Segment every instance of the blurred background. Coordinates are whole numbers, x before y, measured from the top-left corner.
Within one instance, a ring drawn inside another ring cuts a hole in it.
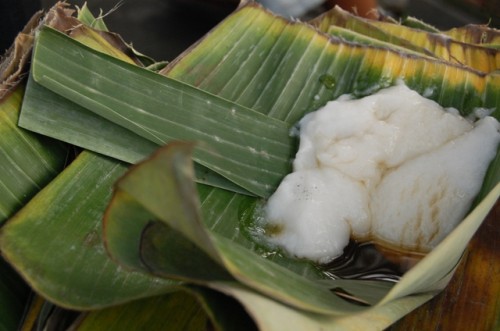
[[[132,43],[137,50],[158,60],[171,60],[196,41],[237,7],[240,0],[87,0],[87,4],[94,14],[103,13],[106,17],[106,22],[111,31],[119,33],[126,42]],[[420,19],[442,30],[471,23],[486,24],[498,28],[500,24],[500,0],[297,0],[259,0],[263,5],[284,16],[291,16],[306,20],[315,16],[337,4],[348,11],[355,7],[358,14],[369,17],[373,8],[378,8],[395,17],[409,15]],[[0,0],[0,12],[2,16],[0,23],[0,55],[8,48],[17,34],[36,10],[49,8],[58,0]],[[68,0],[72,4],[80,6],[86,1]]]

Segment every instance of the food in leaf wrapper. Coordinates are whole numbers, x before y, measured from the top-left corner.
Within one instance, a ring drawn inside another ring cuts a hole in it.
[[[330,102],[323,108],[304,117],[300,123],[300,146],[294,162],[294,172],[286,177],[269,201],[266,210],[268,234],[268,241],[282,247],[292,255],[325,263],[341,255],[351,237],[362,241],[373,240],[382,245],[410,251],[427,252],[436,245],[464,218],[481,186],[484,175],[500,141],[499,124],[494,117],[486,117],[473,124],[454,112],[446,111],[436,103],[426,99],[402,84],[381,91],[363,99]]]
[[[55,151],[66,169],[44,187],[30,184],[36,196],[19,205],[17,190],[12,197],[19,212],[7,215],[0,232],[0,254],[47,304],[71,309],[73,316],[62,329],[95,330],[149,329],[152,325],[184,330],[183,322],[188,320],[193,329],[242,330],[382,330],[438,293],[449,281],[471,237],[500,195],[498,153],[490,166],[472,210],[445,239],[408,271],[390,266],[370,243],[352,243],[341,257],[325,265],[284,255],[273,247],[264,247],[254,241],[254,220],[261,217],[261,206],[290,171],[297,141],[289,131],[306,114],[347,93],[358,99],[402,81],[411,89],[445,107],[454,107],[468,119],[475,108],[498,119],[499,76],[492,72],[497,66],[495,50],[487,50],[488,62],[477,53],[441,59],[420,46],[404,49],[410,42],[396,44],[385,34],[368,37],[354,34],[351,27],[336,29],[326,15],[306,24],[280,17],[252,2],[243,2],[238,9],[207,35],[169,64],[155,62],[120,42],[109,33],[101,17],[95,18],[84,5],[75,19],[67,4],[58,4],[53,11],[57,25],[39,26],[33,34],[34,50],[29,73],[15,94],[17,120],[0,122],[0,126],[12,129],[12,137],[21,132],[48,136],[70,148],[71,153],[48,146],[33,146],[34,154]],[[498,129],[496,122],[485,118],[476,130],[467,120],[454,121],[451,135],[460,137],[477,132],[489,134]],[[374,238],[374,220],[359,222],[355,240],[370,240]],[[19,150],[19,144],[10,142],[2,135],[7,157]],[[14,183],[22,176],[5,171],[0,177]],[[14,169],[33,168],[28,158],[15,163]],[[485,70],[469,68],[469,61],[489,65]],[[271,235],[285,231],[280,225],[265,228]],[[31,311],[29,315],[43,317],[44,309]],[[21,321],[23,329],[32,329],[35,325]],[[424,143],[427,132],[414,141]],[[445,139],[449,132],[436,127]],[[3,315],[17,316],[9,308]],[[356,167],[346,166],[343,171],[355,171]],[[32,322],[49,327],[42,319]],[[374,196],[364,197],[375,204]],[[73,150],[81,153],[73,160]]]

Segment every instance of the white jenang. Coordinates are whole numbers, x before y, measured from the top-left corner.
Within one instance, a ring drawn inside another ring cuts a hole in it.
[[[485,117],[473,124],[454,112],[446,111],[435,102],[424,98],[404,85],[398,85],[361,99],[329,102],[325,107],[304,117],[300,123],[300,146],[294,162],[294,171],[284,179],[265,207],[265,227],[279,229],[265,238],[271,243],[281,247],[291,255],[325,263],[341,255],[350,238],[373,241],[386,246],[426,253],[440,242],[465,216],[480,188],[489,163],[495,155],[500,138],[498,121],[491,117]]]

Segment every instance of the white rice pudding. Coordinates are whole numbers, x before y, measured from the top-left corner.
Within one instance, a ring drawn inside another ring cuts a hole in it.
[[[433,101],[426,99],[402,84],[382,90],[371,96],[356,100],[332,101],[318,111],[309,114],[300,121],[300,146],[294,162],[294,171],[284,179],[265,207],[265,226],[280,230],[265,238],[272,244],[280,246],[291,255],[325,263],[341,255],[350,237],[360,240],[373,240],[383,244],[420,252],[427,252],[444,238],[464,217],[480,188],[489,163],[495,155],[500,138],[498,121],[491,117],[486,117],[473,124],[454,112],[448,112]]]

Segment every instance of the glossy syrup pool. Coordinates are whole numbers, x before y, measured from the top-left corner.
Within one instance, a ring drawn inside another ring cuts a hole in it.
[[[315,264],[316,267],[324,274],[325,278],[336,279],[382,280],[393,282],[397,282],[410,267],[406,261],[404,254],[399,256],[393,252],[388,253],[387,251],[369,242],[358,242],[352,239],[344,250],[343,254],[329,263],[321,265]],[[274,256],[275,254],[286,255],[277,247],[273,247],[266,244],[266,236],[275,234],[275,232],[279,232],[279,228],[275,228],[265,223],[264,208],[265,205],[263,201],[257,202],[253,201],[242,206],[239,216],[241,225],[240,229],[245,236],[256,244],[264,257]]]
[[[351,240],[348,246],[344,250],[344,254],[327,264],[318,266],[328,278],[336,279],[340,278],[345,279],[378,280],[397,282],[407,269],[405,266],[391,261],[379,251],[375,245],[371,243],[361,243]]]

